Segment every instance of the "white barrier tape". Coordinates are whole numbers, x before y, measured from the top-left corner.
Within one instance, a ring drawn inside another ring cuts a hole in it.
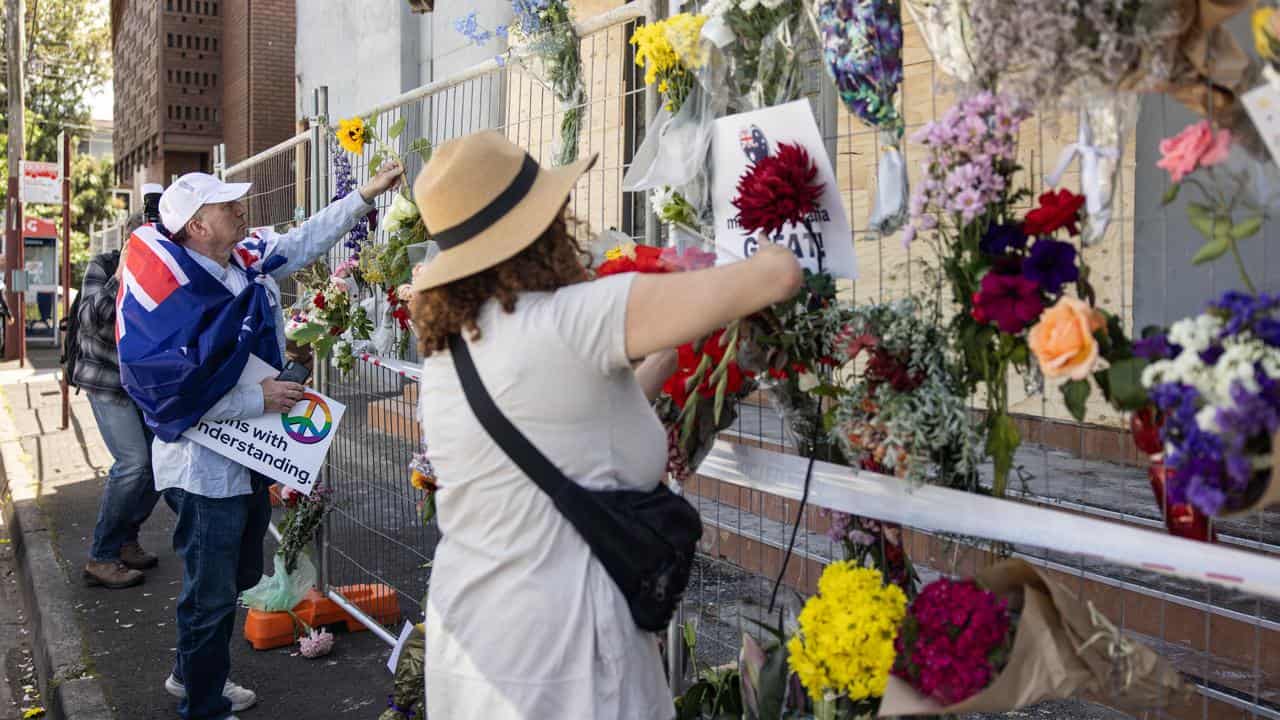
[[[927,530],[977,537],[1071,553],[1130,567],[1235,588],[1261,596],[1280,600],[1280,561],[1267,556],[1184,539],[1157,532],[1055,510],[934,486],[912,487],[897,479],[819,461],[815,466],[810,493],[810,504]],[[719,440],[697,472],[708,477],[799,501],[808,459]]]
[[[1180,538],[1155,531],[1020,502],[927,485],[914,488],[896,478],[870,473],[831,463],[816,462],[808,501],[814,505],[930,531],[977,537],[1058,551],[1167,575],[1234,588],[1280,601],[1280,560],[1265,555]],[[798,501],[802,494],[807,458],[718,440],[697,473],[714,479]],[[359,359],[418,382],[420,369],[411,363],[364,354]]]

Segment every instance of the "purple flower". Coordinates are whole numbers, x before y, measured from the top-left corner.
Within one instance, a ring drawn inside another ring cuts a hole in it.
[[[1200,352],[1198,357],[1207,365],[1214,366],[1224,353],[1224,348],[1220,345],[1213,345]]]
[[[961,214],[965,223],[970,222],[985,209],[981,197],[976,190],[969,189],[961,192],[954,197],[952,210]]]
[[[1060,292],[1062,285],[1079,280],[1079,270],[1076,264],[1076,250],[1072,244],[1041,236],[1032,247],[1029,258],[1023,265],[1022,271],[1025,278],[1036,283],[1048,293],[1055,294]]]
[[[1003,255],[1013,250],[1021,250],[1025,248],[1027,240],[1020,223],[1006,223],[990,226],[980,243],[981,252],[988,255]]]
[[[1273,347],[1280,347],[1280,321],[1272,318],[1264,318],[1257,321],[1254,327],[1254,334],[1265,343]]]
[[[1133,348],[1134,354],[1152,361],[1176,357],[1182,350],[1181,346],[1173,344],[1168,341],[1168,334],[1160,333],[1135,341]]]

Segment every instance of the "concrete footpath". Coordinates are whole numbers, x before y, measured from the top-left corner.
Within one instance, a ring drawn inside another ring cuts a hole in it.
[[[72,394],[71,427],[61,431],[61,401],[52,355],[46,350],[32,358],[35,369],[18,369],[15,363],[0,363],[0,457],[3,461],[0,495],[5,495],[3,533],[12,535],[12,554],[26,617],[10,623],[0,608],[0,653],[8,635],[20,636],[28,629],[46,717],[82,720],[177,718],[177,701],[164,692],[163,683],[171,667],[175,643],[174,604],[181,587],[181,564],[170,546],[175,517],[162,500],[142,530],[141,544],[160,556],[160,564],[139,587],[116,591],[86,587],[80,578],[94,529],[102,485],[111,463],[85,396]],[[335,649],[328,657],[310,661],[296,654],[296,645],[272,651],[254,651],[242,637],[245,610],[241,609],[232,643],[232,680],[256,690],[261,702],[242,717],[373,718],[383,709],[393,681],[385,666],[390,649],[371,633],[338,633]],[[14,661],[4,663],[21,669],[21,642],[11,642]],[[0,701],[0,720],[7,720],[11,709]],[[6,686],[21,690],[21,681],[11,677]],[[269,535],[265,554],[275,552]],[[0,594],[7,606],[12,595]]]

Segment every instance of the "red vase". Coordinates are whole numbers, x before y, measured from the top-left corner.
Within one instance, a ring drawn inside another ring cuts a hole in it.
[[[1161,455],[1153,455],[1148,472],[1149,480],[1157,502],[1160,505],[1166,526],[1170,534],[1189,539],[1205,542],[1216,542],[1216,532],[1211,528],[1210,518],[1189,503],[1171,504],[1167,502],[1167,481],[1175,471],[1166,468]]]
[[[1174,471],[1168,469],[1163,462],[1163,444],[1159,435],[1164,420],[1153,406],[1148,406],[1131,415],[1130,426],[1134,442],[1140,451],[1150,455],[1149,479],[1155,498],[1170,534],[1199,541],[1216,542],[1216,534],[1212,530],[1209,518],[1189,503],[1169,504],[1167,498],[1167,481]]]

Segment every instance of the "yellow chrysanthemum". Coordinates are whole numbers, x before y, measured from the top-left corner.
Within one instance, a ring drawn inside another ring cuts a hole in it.
[[[412,486],[416,489],[422,491],[434,488],[436,481],[434,477],[425,474],[417,470],[413,470],[410,478]]]
[[[366,129],[363,119],[359,117],[340,120],[337,135],[340,145],[347,151],[357,155],[362,154],[366,135]]]
[[[894,642],[907,605],[905,594],[895,585],[885,585],[879,571],[844,561],[829,565],[819,580],[819,593],[807,601],[799,617],[799,632],[788,641],[789,664],[813,699],[842,694],[853,701],[882,696],[895,659]]]
[[[1255,10],[1252,16],[1252,27],[1256,51],[1262,59],[1273,62],[1280,59],[1280,12],[1274,6],[1263,6]]]

